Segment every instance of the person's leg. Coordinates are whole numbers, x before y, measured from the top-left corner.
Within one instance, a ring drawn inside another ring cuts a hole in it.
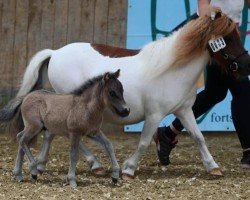
[[[229,88],[232,94],[233,100],[232,98],[231,107],[232,117],[235,128],[242,148],[243,150],[243,157],[241,161],[243,169],[244,168],[249,168],[250,170],[250,128],[249,124],[250,102],[250,82],[248,77],[241,80],[235,80],[233,78],[230,82],[230,86]]]
[[[212,108],[216,104],[221,101],[225,98],[228,90],[228,77],[226,74],[222,74],[221,69],[214,61],[207,66],[207,77],[205,85],[205,89],[198,94],[195,102],[192,108],[194,113],[195,117],[196,118],[200,116]],[[157,144],[157,150],[159,159],[162,165],[167,165],[170,163],[169,158],[170,152],[175,146],[178,141],[176,137],[179,132],[183,129],[181,122],[176,118],[173,122],[171,126],[167,127],[162,127],[158,128],[154,138]]]

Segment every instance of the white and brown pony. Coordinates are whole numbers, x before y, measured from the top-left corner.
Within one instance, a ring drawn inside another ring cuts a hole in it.
[[[208,17],[201,17],[195,20],[191,21],[182,28],[170,36],[148,44],[139,51],[135,50],[129,50],[102,45],[98,45],[87,43],[75,43],[67,45],[57,50],[46,49],[39,52],[32,58],[27,68],[24,76],[22,85],[17,96],[25,95],[33,90],[38,80],[41,67],[44,62],[48,62],[48,78],[55,91],[59,93],[70,93],[80,86],[85,80],[108,71],[114,71],[120,68],[122,72],[120,78],[124,88],[124,97],[131,110],[128,117],[122,118],[114,114],[109,110],[105,111],[104,122],[119,124],[132,124],[145,120],[143,129],[138,146],[134,154],[124,162],[122,172],[125,177],[133,177],[139,161],[142,155],[148,147],[152,139],[154,133],[162,119],[167,115],[171,113],[177,116],[195,141],[199,149],[203,163],[207,172],[214,174],[220,174],[219,168],[207,148],[204,138],[197,125],[192,110],[192,106],[195,100],[196,94],[196,89],[195,85],[199,77],[211,56],[221,64],[222,70],[226,73],[233,73],[243,75],[249,75],[250,58],[241,43],[236,25],[225,15],[217,15],[216,19],[212,20]],[[51,141],[50,133],[47,132],[45,138],[42,150],[38,158],[38,169],[42,171],[45,166]],[[81,142],[80,147],[90,164],[92,170],[101,168],[101,165],[89,150]],[[208,45],[209,40],[222,36],[227,46],[226,47],[214,53]]]

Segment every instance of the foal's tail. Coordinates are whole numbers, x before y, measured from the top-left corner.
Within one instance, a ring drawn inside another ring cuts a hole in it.
[[[19,108],[22,103],[23,100],[25,96],[20,96],[22,97],[18,97],[10,101],[9,102],[5,107],[0,110],[0,120],[1,124],[3,122],[8,122],[12,120],[17,112],[18,112]]]
[[[0,110],[0,123],[6,122],[8,130],[8,131],[13,138],[16,138],[17,133],[23,130],[24,126],[22,117],[20,109],[20,106],[24,97],[25,96],[33,90],[42,89],[43,77],[43,69],[47,69],[47,65],[52,55],[53,51],[54,50],[46,49],[39,52],[32,57],[26,69],[21,86],[17,94],[17,97],[9,102],[7,106]],[[44,67],[42,66],[46,66],[46,68]]]
[[[13,141],[17,138],[16,137],[17,133],[18,133],[24,129],[24,126],[22,117],[20,107],[25,96],[21,96],[9,101],[9,102],[5,107],[0,110],[0,122],[1,124],[5,124],[8,132],[10,135]],[[35,144],[35,141],[34,142]]]
[[[23,79],[21,87],[18,92],[17,97],[21,96],[26,95],[33,90],[40,88],[38,85],[40,75],[41,69],[44,63],[49,62],[51,55],[52,57],[53,50],[49,49],[44,49],[46,50],[43,50],[34,55],[30,61],[30,62],[26,69]]]

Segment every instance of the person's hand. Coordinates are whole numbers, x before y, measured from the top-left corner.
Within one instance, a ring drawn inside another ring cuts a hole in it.
[[[218,7],[213,6],[205,4],[204,5],[200,5],[199,10],[199,15],[202,16],[206,16],[211,17],[212,20],[214,20],[216,13],[216,12],[220,12],[222,10]]]
[[[204,5],[200,5],[199,10],[199,14],[201,17],[204,16],[211,16],[211,6],[208,4],[209,5],[205,4]]]

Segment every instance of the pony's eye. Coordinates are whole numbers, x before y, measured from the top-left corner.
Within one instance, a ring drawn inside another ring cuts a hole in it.
[[[110,93],[109,93],[111,97],[117,97],[116,93],[114,91],[110,91]]]

